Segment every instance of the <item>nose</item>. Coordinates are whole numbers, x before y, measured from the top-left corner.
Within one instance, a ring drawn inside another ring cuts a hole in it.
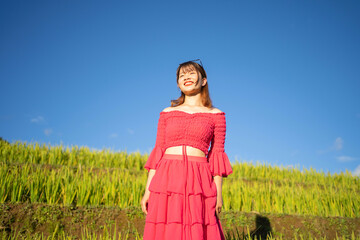
[[[184,79],[185,82],[188,78],[189,80],[189,75],[187,74],[185,74],[183,79]]]

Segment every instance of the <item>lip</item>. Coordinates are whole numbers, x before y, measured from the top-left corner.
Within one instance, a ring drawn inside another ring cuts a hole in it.
[[[187,81],[183,83],[185,84],[184,85],[186,86],[192,85],[194,83],[191,81]],[[188,85],[186,85],[188,83],[192,83]]]

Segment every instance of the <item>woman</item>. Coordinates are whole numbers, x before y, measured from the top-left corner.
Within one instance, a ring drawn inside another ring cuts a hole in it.
[[[194,61],[181,63],[177,70],[177,85],[181,92],[181,96],[176,100],[171,100],[171,106],[164,109],[160,114],[155,145],[144,167],[149,171],[145,193],[141,201],[142,209],[146,216],[143,240],[203,240],[225,240],[219,217],[223,203],[222,194],[222,177],[226,177],[233,172],[227,155],[224,150],[226,127],[225,113],[213,107],[209,95],[206,72],[203,67]],[[211,141],[210,152],[208,150]]]

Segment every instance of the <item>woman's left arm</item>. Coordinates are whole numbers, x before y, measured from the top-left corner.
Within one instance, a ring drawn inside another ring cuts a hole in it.
[[[216,214],[218,217],[223,205],[222,190],[222,185],[223,177],[226,177],[232,173],[232,168],[229,160],[224,148],[225,143],[226,129],[226,122],[225,113],[216,115],[214,119],[215,122],[214,133],[211,144],[211,148],[208,155],[209,161],[210,170],[214,180],[216,186],[217,192],[216,210]]]
[[[218,196],[220,195],[221,197],[222,193],[222,182],[223,180],[221,176],[217,175],[215,176],[214,177],[214,181],[216,185],[217,190],[217,194]]]
[[[222,176],[216,175],[215,177],[214,175],[214,180],[217,190],[217,198],[215,210],[217,216],[219,219],[219,214],[221,211],[223,203],[222,194]]]

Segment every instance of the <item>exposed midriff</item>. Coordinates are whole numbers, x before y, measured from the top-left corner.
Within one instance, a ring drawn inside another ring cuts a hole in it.
[[[207,155],[201,150],[190,146],[186,146],[186,151],[188,156],[197,156],[204,157]],[[177,154],[182,155],[182,146],[180,145],[181,146],[177,146],[169,147],[167,148],[164,153],[167,154]]]

